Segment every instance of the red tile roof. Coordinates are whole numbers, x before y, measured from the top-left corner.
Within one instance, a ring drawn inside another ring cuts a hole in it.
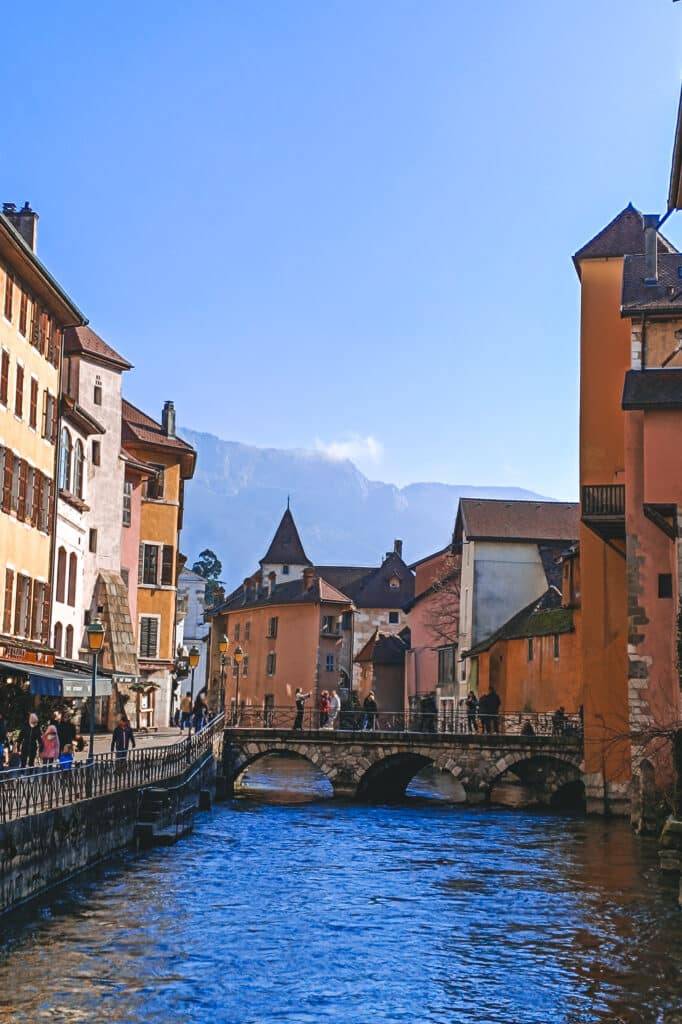
[[[579,504],[544,501],[520,501],[493,499],[479,499],[461,498],[455,528],[455,540],[460,541],[464,531],[468,539],[540,542],[545,541],[576,541],[579,536]]]
[[[179,449],[186,452],[194,453],[194,449],[187,442],[176,436],[170,436],[165,433],[161,425],[129,402],[124,399],[122,403],[122,440],[125,446],[126,441],[134,444],[136,441],[146,444]]]
[[[127,370],[132,368],[132,364],[117,352],[89,327],[85,326],[67,328],[64,333],[64,351],[66,355],[79,352],[90,355],[121,370]]]
[[[644,228],[642,215],[631,203],[589,241],[574,254],[573,260],[579,273],[579,263],[584,259],[600,259],[640,254],[644,254]],[[659,232],[658,239],[659,253],[676,253],[675,247],[663,236]]]

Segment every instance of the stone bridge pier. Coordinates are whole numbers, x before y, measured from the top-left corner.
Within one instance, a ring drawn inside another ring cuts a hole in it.
[[[538,803],[549,804],[562,788],[582,782],[582,741],[575,737],[561,737],[506,735],[460,735],[384,732],[354,732],[317,730],[306,732],[261,728],[230,728],[225,730],[223,750],[223,769],[228,791],[233,792],[243,772],[262,757],[276,754],[302,757],[316,766],[332,785],[335,796],[372,801],[390,801],[401,797],[412,779],[421,769],[429,765],[449,774],[461,785],[464,803],[476,804],[488,801],[493,786],[506,779],[518,780],[530,790]]]

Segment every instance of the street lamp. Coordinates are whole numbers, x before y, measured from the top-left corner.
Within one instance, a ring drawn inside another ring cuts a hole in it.
[[[238,645],[235,650],[233,656],[236,666],[236,677],[235,700],[235,712],[238,722],[239,710],[239,689],[240,667],[244,657],[244,653],[240,646]]]
[[[188,655],[188,661],[191,672],[191,696],[192,708],[190,712],[190,719],[188,729],[188,745],[191,734],[192,726],[194,695],[194,682],[195,670],[199,663],[200,657],[199,649],[194,644],[190,649]]]
[[[94,739],[95,705],[98,656],[102,648],[105,634],[104,628],[100,621],[95,621],[86,627],[87,647],[92,656],[91,701],[90,713],[89,760],[91,764],[94,759]]]
[[[218,644],[220,655],[220,677],[221,681],[220,700],[220,710],[225,711],[225,683],[224,679],[225,671],[226,657],[230,642],[226,634],[223,634]]]

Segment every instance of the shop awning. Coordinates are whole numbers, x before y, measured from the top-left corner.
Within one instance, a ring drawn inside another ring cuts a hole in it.
[[[91,678],[89,674],[81,673],[70,673],[55,669],[43,668],[38,672],[29,672],[29,692],[36,695],[57,697],[62,696],[70,698],[86,698],[90,696],[91,690]],[[98,676],[96,686],[96,696],[111,696],[111,680],[107,677]]]
[[[31,693],[35,695],[57,697],[62,695],[62,677],[57,677],[49,676],[45,674],[29,673],[29,688]]]

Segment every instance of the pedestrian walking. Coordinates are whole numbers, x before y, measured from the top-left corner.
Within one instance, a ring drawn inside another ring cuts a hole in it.
[[[51,722],[47,727],[42,737],[41,759],[43,764],[49,765],[53,764],[60,754],[60,746],[59,737],[56,725]]]
[[[33,767],[42,741],[39,725],[38,718],[35,713],[31,713],[28,717],[27,721],[21,729],[19,739],[19,747],[21,755],[21,767]]]
[[[126,758],[129,747],[136,747],[134,734],[131,726],[126,716],[122,714],[119,719],[119,722],[113,730],[111,742],[111,752],[115,752],[116,756],[116,760],[122,762]]]
[[[60,716],[59,720],[56,725],[60,743],[60,750],[64,750],[67,745],[73,745],[76,735],[76,730],[68,712],[65,709]]]
[[[305,702],[311,697],[311,692],[305,693],[300,687],[296,689],[295,696],[296,715],[293,729],[299,731],[303,729],[303,721],[305,709]]]
[[[200,732],[205,725],[208,715],[208,709],[204,692],[202,689],[197,696],[194,705],[192,717],[193,717],[193,726],[195,733]]]
[[[319,728],[326,728],[329,719],[330,703],[329,694],[327,690],[323,690],[320,695],[318,706],[319,714]]]
[[[330,705],[329,710],[329,714],[328,727],[333,730],[335,727],[335,723],[340,712],[341,708],[341,700],[335,688],[330,694],[329,701]]]
[[[375,730],[378,712],[378,705],[376,701],[374,692],[370,691],[365,699],[363,703],[364,716],[363,723],[363,729],[368,730]]]
[[[479,703],[476,695],[473,690],[470,690],[465,702],[466,707],[467,725],[469,733],[475,733],[477,730],[476,722],[479,709]]]
[[[187,692],[181,701],[180,708],[180,731],[183,732],[185,728],[189,728],[191,723],[192,705],[192,700],[191,693]]]

